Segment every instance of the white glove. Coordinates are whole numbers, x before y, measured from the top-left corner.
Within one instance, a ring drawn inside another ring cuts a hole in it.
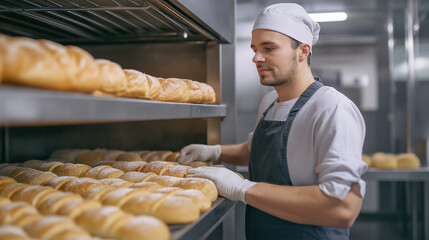
[[[221,152],[221,148],[220,145],[208,145],[196,144],[192,144],[185,147],[180,150],[179,155],[177,159],[177,162],[181,164],[188,164],[194,161],[209,161],[214,162],[218,160],[220,156]]]
[[[241,201],[245,204],[245,192],[250,188],[256,184],[256,182],[253,182],[246,179],[242,179],[238,174],[226,168],[220,167],[197,167],[199,168],[189,169],[187,177],[197,177],[208,178],[214,182],[218,190],[220,195],[225,197],[234,201]]]

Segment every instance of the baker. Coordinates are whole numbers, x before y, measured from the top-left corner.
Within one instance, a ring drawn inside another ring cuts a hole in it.
[[[362,159],[362,150],[365,134],[365,124],[360,112],[353,102],[332,87],[324,86],[319,79],[313,77],[310,66],[310,58],[313,46],[318,40],[320,28],[319,24],[311,19],[303,7],[292,3],[281,3],[268,6],[258,15],[252,31],[251,47],[254,52],[253,61],[256,65],[261,85],[273,86],[275,90],[265,95],[259,108],[257,125],[246,143],[232,145],[206,145],[194,144],[186,146],[180,151],[178,162],[184,164],[195,160],[212,161],[220,161],[231,164],[249,166],[249,179],[243,179],[233,172],[225,168],[213,167],[202,167],[189,170],[189,177],[203,177],[213,180],[222,196],[246,203],[246,239],[348,239],[350,228],[359,214],[365,191],[365,183],[360,176],[369,168]]]

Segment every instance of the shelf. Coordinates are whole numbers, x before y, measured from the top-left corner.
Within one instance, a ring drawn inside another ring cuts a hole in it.
[[[392,170],[388,169],[370,169],[363,175],[363,179],[366,180],[390,181],[429,181],[429,167],[422,167],[418,169],[396,169]]]
[[[176,119],[218,117],[226,117],[226,105],[219,105],[176,103],[163,102],[139,99],[125,98],[117,98],[97,97],[86,94],[73,93],[5,85],[0,85],[0,126],[44,125],[49,124],[90,123],[151,120]]]
[[[105,0],[101,1],[95,0],[49,0],[17,1],[7,0],[0,3],[0,33],[15,36],[26,36],[32,38],[46,38],[63,44],[74,43],[109,43],[157,41],[211,41],[226,42],[217,32],[197,22],[177,9],[179,7],[186,9],[182,4],[175,2],[175,6],[164,0],[149,0],[127,1]],[[212,16],[219,16],[212,12]]]
[[[235,202],[222,197],[218,197],[218,198],[213,204],[211,209],[207,212],[201,215],[198,221],[190,224],[170,226],[171,235],[171,239],[174,240],[201,239],[205,239],[209,233],[210,233],[221,223],[223,219],[227,214],[234,206]]]

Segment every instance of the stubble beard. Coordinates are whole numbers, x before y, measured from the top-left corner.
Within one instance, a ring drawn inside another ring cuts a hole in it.
[[[273,87],[281,85],[290,83],[294,77],[296,72],[297,66],[296,56],[294,55],[290,63],[291,67],[290,67],[289,71],[284,74],[277,74],[273,71],[272,70],[273,76],[269,76],[265,74],[261,75],[260,77],[260,81],[262,85],[267,86],[273,86]]]

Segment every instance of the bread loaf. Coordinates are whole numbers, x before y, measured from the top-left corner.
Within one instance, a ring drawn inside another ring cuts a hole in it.
[[[134,197],[136,197],[143,194],[149,194],[145,190],[137,188],[120,188],[122,189],[117,189],[108,193],[104,198],[102,202],[103,205],[113,205],[119,207],[121,207],[125,202]]]
[[[69,218],[61,216],[43,216],[31,224],[25,225],[24,229],[31,237],[39,239],[59,239],[58,235],[68,229],[78,228]],[[83,234],[84,233],[82,229]]]
[[[33,159],[31,160],[26,161],[21,165],[24,167],[33,169],[37,169],[41,164],[46,163],[46,162],[42,160],[37,160]]]
[[[99,68],[101,72],[101,84],[99,90],[108,93],[117,93],[125,90],[127,86],[127,80],[124,72],[120,65],[114,62],[104,59],[96,59],[95,61]]]
[[[1,40],[0,51],[4,53],[3,61],[3,81],[6,83],[15,84],[33,87],[61,90],[66,90],[70,89],[70,83],[64,70],[51,53],[40,45],[39,41],[23,37],[14,37],[0,36]]]
[[[166,240],[170,239],[170,232],[168,226],[157,218],[149,216],[139,216],[132,219],[117,230],[117,235],[119,240]]]
[[[155,100],[161,93],[163,90],[163,88],[160,82],[160,78],[155,77],[148,74],[145,74],[146,80],[148,84],[148,88],[145,92],[145,99]]]
[[[159,175],[160,175],[169,168],[170,168],[175,165],[175,163],[163,161],[152,161],[154,162],[149,162],[146,164],[144,166],[141,170],[142,172],[149,173],[151,172],[156,174]]]
[[[136,172],[128,172],[119,177],[126,181],[132,182],[135,183],[146,181],[155,176],[158,176],[154,173],[150,173]]]
[[[50,187],[47,187],[35,185],[31,186],[28,186],[24,188],[20,189],[11,195],[10,199],[13,201],[23,201],[28,203],[33,206],[36,206],[42,196],[43,196],[49,192],[53,192],[55,190]]]
[[[170,195],[172,195],[185,190],[181,189],[183,188],[173,187],[163,187],[158,189],[153,193],[160,193]]]
[[[4,187],[0,190],[0,196],[7,198],[9,198],[17,191],[28,186],[30,186],[29,185],[21,183],[15,183],[8,185]]]
[[[52,162],[45,162],[36,167],[35,169],[46,172],[46,171],[50,171],[50,172],[54,170],[57,167],[64,164],[65,163],[61,162],[54,161]]]
[[[27,212],[28,213],[38,214],[37,210],[32,206],[27,203],[23,202],[11,202],[11,203],[1,206],[0,207],[0,224],[4,224],[5,225],[9,224],[14,225],[15,222],[23,215]]]
[[[378,153],[374,153],[372,156],[372,163],[374,167],[382,169],[393,169],[397,168],[397,160],[394,154],[386,154],[379,152]]]
[[[187,84],[189,95],[188,103],[202,103],[203,101],[203,96],[202,92],[200,88],[200,84],[198,82],[186,79],[183,79],[183,81]]]
[[[159,96],[158,96],[154,99],[158,101],[177,102],[187,102],[189,98],[188,86],[187,85],[183,80],[175,78],[171,78],[165,79],[160,78],[159,81],[162,87],[162,90]]]
[[[78,201],[76,202],[82,201],[82,197],[76,194],[65,192],[60,192],[62,193],[52,196],[39,205],[37,209],[43,214],[46,215],[52,215],[56,214],[59,208],[60,208],[64,205],[71,202]]]
[[[125,69],[124,71],[127,81],[127,88],[123,91],[118,93],[117,96],[122,97],[142,98],[145,99],[153,99],[159,95],[161,91],[161,85],[158,79],[151,76],[145,74],[139,71],[130,69]]]
[[[146,163],[147,162],[141,161],[135,161],[131,162],[125,161],[115,161],[111,166],[115,168],[119,169],[125,172],[132,172],[130,171],[138,172],[143,168]]]
[[[211,208],[212,204],[211,200],[201,191],[194,189],[187,189],[185,190],[176,192],[174,195],[176,196],[189,198],[190,199],[196,204],[197,204],[200,210],[200,212],[205,212],[209,210]]]
[[[116,161],[124,161],[131,162],[138,161],[142,161],[142,160],[139,154],[127,152],[125,153],[123,153],[119,155],[116,159]]]
[[[4,176],[0,176],[0,189],[4,188],[4,187],[14,183],[16,183],[16,181],[12,178]]]
[[[7,198],[0,196],[0,206],[10,203],[11,201]]]
[[[110,192],[116,190],[117,188],[110,186],[106,185],[102,185],[91,189],[83,193],[82,196],[83,197],[86,199],[91,200],[101,201],[103,200],[105,195],[106,195]]]
[[[205,83],[201,83],[200,81],[199,86],[200,84],[200,89],[202,93],[203,99],[202,98],[202,103],[209,104],[214,104],[216,101],[216,95],[214,89],[209,85]]]
[[[50,172],[30,171],[26,171],[28,172],[25,172],[16,177],[16,179],[19,183],[20,182],[32,185],[43,185],[52,179],[58,177],[57,175]]]
[[[7,240],[30,240],[30,238],[26,232],[21,228],[16,226],[8,225],[4,225],[0,226],[0,239]]]
[[[104,185],[97,180],[90,178],[76,178],[62,185],[59,189],[64,191],[71,192],[78,194],[82,194],[93,188]]]
[[[118,178],[124,174],[124,172],[118,169],[110,167],[111,168],[106,168],[101,171],[97,174],[96,179],[114,178]]]
[[[147,162],[158,161],[165,161],[169,156],[173,155],[173,152],[171,151],[149,151],[145,153],[142,153],[141,156],[142,160]]]
[[[87,231],[83,229],[78,226],[74,226],[65,229],[62,231],[54,235],[51,239],[54,240],[60,239],[63,240],[73,240],[77,239],[82,240],[92,240],[94,239]]]
[[[366,164],[367,162],[368,167],[372,167],[372,162],[371,157],[365,154],[362,154],[362,159]]]
[[[96,162],[91,163],[88,165],[92,168],[102,165],[112,166],[116,161],[98,161]]]
[[[77,156],[83,153],[91,151],[88,149],[59,149],[50,154],[52,155],[48,158],[53,159],[58,159],[66,163],[74,163],[76,159]]]
[[[168,176],[157,176],[155,175],[146,181],[153,182],[157,183],[164,187],[172,187],[176,185],[181,179],[181,178],[174,177]]]
[[[45,183],[44,185],[47,186],[51,187],[56,190],[60,188],[61,188],[62,185],[72,180],[77,178],[78,177],[70,176],[63,176],[55,178],[54,178]]]
[[[79,163],[89,165],[92,163],[100,161],[114,161],[120,154],[124,153],[124,151],[116,150],[96,149],[89,152],[85,152],[80,154],[76,157],[76,163]]]
[[[99,237],[111,239],[114,238],[118,238],[117,230],[129,222],[133,217],[132,215],[123,212],[122,210],[115,206],[103,206],[105,207],[86,210],[75,218],[75,222],[80,226],[88,231],[92,234]]]
[[[133,183],[119,178],[108,178],[104,179],[101,179],[100,182],[106,185],[108,185],[117,188],[127,188],[134,184]]]
[[[83,172],[80,176],[82,178],[92,178],[96,179],[98,174],[103,170],[109,168],[111,168],[111,166],[105,165],[101,165],[96,167],[95,167]]]
[[[85,199],[86,200],[78,201],[73,201],[65,204],[58,209],[57,214],[60,215],[65,216],[73,220],[76,217],[82,213],[88,210],[92,209],[101,208],[102,206],[100,202],[95,200],[91,200]]]
[[[179,165],[175,165],[171,167],[162,172],[161,175],[177,177],[179,177],[183,178],[187,176],[188,170],[192,168],[191,166]]]
[[[153,182],[137,182],[139,183],[135,183],[129,187],[133,188],[137,188],[142,189],[148,192],[153,192],[160,188],[162,188],[162,186],[157,183]]]
[[[72,176],[79,177],[83,172],[87,171],[92,168],[91,167],[87,165],[83,164],[65,163],[65,164],[58,166],[54,169],[51,171],[55,174],[59,176]]]
[[[216,200],[218,193],[216,186],[211,180],[200,178],[179,178],[180,180],[173,186],[175,187],[179,187],[185,189],[194,189],[202,191],[212,202]]]
[[[415,169],[421,168],[420,167],[420,159],[413,153],[401,153],[403,154],[399,154],[396,156],[397,160],[398,168]]]

